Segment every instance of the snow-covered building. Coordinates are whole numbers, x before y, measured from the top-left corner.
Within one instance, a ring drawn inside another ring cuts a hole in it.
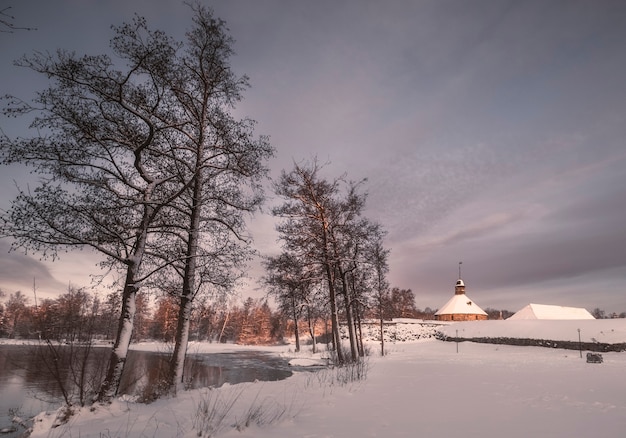
[[[488,315],[465,294],[465,286],[463,281],[460,277],[455,284],[455,295],[440,309],[435,314],[436,319],[442,321],[463,321],[484,320],[488,319]]]
[[[595,319],[592,314],[583,308],[568,307],[553,305],[547,305],[530,303],[510,317],[506,320],[567,320],[590,319]]]

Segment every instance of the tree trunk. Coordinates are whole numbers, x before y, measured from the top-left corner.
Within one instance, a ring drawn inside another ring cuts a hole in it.
[[[331,313],[331,327],[333,338],[333,344],[337,357],[338,364],[342,365],[345,361],[342,350],[337,311],[335,284],[332,265],[330,260],[328,234],[326,219],[322,212],[321,219],[322,225],[323,251],[324,265],[326,273],[329,291],[329,301]]]
[[[298,320],[296,304],[295,296],[295,292],[292,292],[291,299],[292,297],[292,308],[294,324],[294,332],[296,345],[295,350],[296,352],[300,352],[300,342],[299,333]]]
[[[179,310],[175,340],[174,352],[170,362],[168,377],[168,383],[171,391],[176,391],[176,386],[183,382],[184,365],[188,345],[191,311],[195,294],[197,260],[200,237],[200,227],[204,178],[202,167],[202,159],[203,153],[201,136],[199,145],[196,154],[196,160],[195,173],[193,181],[193,195],[190,213],[185,265],[183,278],[182,291],[179,302]]]
[[[385,355],[384,346],[384,329],[383,324],[384,326],[383,311],[383,301],[381,296],[379,299],[380,300],[379,307],[380,327],[381,350],[381,357]]]
[[[190,324],[190,318],[192,305],[192,301],[182,295],[179,305],[179,309],[175,339],[174,351],[170,360],[168,378],[168,385],[172,393],[175,395],[178,385],[182,383],[184,378],[184,368],[188,344]]]
[[[355,323],[356,327],[355,327],[357,335],[357,341],[359,356],[364,358],[365,354],[363,340],[362,328],[361,317],[361,312],[359,311],[358,302],[357,302],[355,310]]]
[[[346,322],[349,334],[350,348],[351,354],[351,358],[354,363],[358,358],[358,354],[356,346],[356,340],[354,327],[353,322],[353,315],[349,290],[346,279],[346,274],[340,270],[341,279],[344,298],[344,303],[346,315]]]
[[[13,323],[9,337],[10,339],[14,339],[15,337],[16,330],[18,326],[19,315],[20,314],[16,312],[13,319]]]
[[[356,299],[357,295],[356,290],[354,272],[350,276],[349,286],[352,294],[351,306],[354,310],[353,314],[354,326],[355,335],[358,352],[359,357],[364,357],[365,353],[364,351],[362,331],[361,318],[361,312],[359,308],[360,301]]]
[[[102,402],[107,402],[117,395],[127,357],[133,330],[134,318],[136,310],[136,296],[138,288],[135,284],[135,279],[138,269],[137,264],[131,263],[128,267],[124,290],[122,300],[122,309],[119,321],[115,343],[111,352],[107,374],[100,388],[97,401]]]
[[[109,366],[107,374],[100,388],[97,401],[102,402],[107,402],[117,395],[126,361],[134,327],[134,319],[136,311],[136,298],[139,287],[137,283],[141,264],[147,243],[148,231],[155,209],[146,204],[143,214],[141,225],[136,239],[134,252],[127,265],[127,272],[122,297],[122,310],[120,315],[116,338],[109,361]],[[143,201],[148,202],[152,193],[150,189],[146,189]]]
[[[308,323],[309,331],[312,341],[312,351],[314,355],[317,351],[316,345],[315,326],[314,322],[312,320],[310,308],[311,307],[307,306],[307,319]]]
[[[345,361],[341,345],[341,340],[339,332],[339,327],[337,311],[336,295],[333,277],[329,262],[326,265],[326,271],[328,280],[329,292],[329,302],[331,310],[331,327],[334,349],[337,356],[337,362],[341,365]]]
[[[222,342],[222,338],[224,334],[226,326],[228,322],[230,314],[230,309],[227,309],[219,336],[218,337],[218,343],[220,343]]]

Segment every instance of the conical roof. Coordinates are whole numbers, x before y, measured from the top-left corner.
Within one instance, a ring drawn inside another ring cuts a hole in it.
[[[435,315],[456,314],[466,314],[487,315],[487,313],[485,312],[477,305],[465,294],[455,294],[444,306],[435,313]]]

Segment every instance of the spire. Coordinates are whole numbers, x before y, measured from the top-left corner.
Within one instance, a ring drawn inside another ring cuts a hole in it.
[[[459,272],[459,277],[456,283],[455,288],[455,295],[464,295],[465,293],[465,286],[463,281],[461,277],[461,268],[462,262],[459,262],[459,268],[458,266]]]

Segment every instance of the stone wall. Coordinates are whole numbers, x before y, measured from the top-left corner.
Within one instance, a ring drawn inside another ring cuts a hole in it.
[[[535,346],[566,349],[571,350],[580,350],[600,352],[621,352],[626,351],[626,343],[621,343],[613,344],[593,342],[562,341],[533,339],[513,338],[502,337],[494,338],[471,338],[451,337],[445,336],[438,332],[438,339],[451,342],[463,342],[468,341],[480,343],[498,344],[522,346]]]
[[[467,321],[488,320],[488,315],[472,314],[445,314],[441,315],[436,315],[437,320],[442,321]]]

